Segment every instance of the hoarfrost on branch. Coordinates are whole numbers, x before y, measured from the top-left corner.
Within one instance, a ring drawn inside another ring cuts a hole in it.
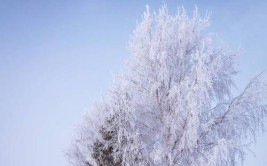
[[[151,14],[148,5],[142,19],[137,26],[130,39],[130,48],[132,56],[128,62],[125,72],[116,78],[106,97],[86,118],[84,126],[68,154],[71,165],[77,166],[100,165],[124,165],[128,166],[161,165],[176,166],[174,165],[193,166],[235,165],[242,162],[247,147],[246,142],[255,141],[255,135],[262,129],[267,107],[264,103],[264,96],[267,91],[267,86],[262,79],[267,74],[263,73],[251,80],[240,94],[233,93],[234,83],[232,77],[237,73],[234,67],[234,60],[237,52],[214,46],[212,35],[206,33],[206,29],[209,25],[209,14],[201,18],[196,7],[192,17],[188,16],[184,8],[178,8],[176,15],[169,15],[167,7],[163,6],[158,13]]]

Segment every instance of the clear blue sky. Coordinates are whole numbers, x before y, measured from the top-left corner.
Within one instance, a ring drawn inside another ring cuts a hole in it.
[[[126,48],[129,36],[135,27],[136,21],[140,19],[146,4],[150,5],[152,10],[157,10],[163,1],[149,1],[81,0],[0,0],[0,166],[62,166],[67,165],[63,152],[68,148],[78,125],[82,122],[82,118],[86,111],[89,111],[93,104],[110,84],[113,74],[120,71],[129,54]],[[177,5],[182,5],[190,12],[196,3],[203,14],[207,10],[212,11],[210,32],[216,32],[224,44],[232,48],[242,48],[242,54],[237,60],[237,68],[241,73],[236,79],[241,89],[252,76],[267,68],[267,1],[227,0],[214,0],[178,1],[165,0],[171,12],[174,12]],[[244,166],[267,166],[267,133],[259,137],[257,145],[253,149],[257,157],[248,155]]]

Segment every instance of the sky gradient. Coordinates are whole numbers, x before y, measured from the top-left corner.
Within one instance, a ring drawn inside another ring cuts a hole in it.
[[[150,5],[151,10],[157,11],[163,1],[149,0],[151,1],[79,0],[1,0],[0,7],[0,120],[0,166],[66,166],[67,162],[63,153],[70,147],[71,141],[83,119],[84,114],[92,108],[94,104],[111,84],[113,75],[121,71],[125,62],[129,56],[127,49],[129,37],[145,9],[146,4]],[[221,41],[222,45],[235,49],[241,49],[241,53],[236,62],[239,75],[234,79],[241,90],[252,77],[267,68],[267,1],[227,0],[223,1],[217,0],[210,1],[206,0],[185,1],[164,0],[172,14],[177,7],[182,5],[191,13],[196,4],[203,15],[208,11],[212,11],[211,24],[207,31],[215,33]],[[267,133],[260,135],[256,146],[252,146],[256,156],[248,155],[243,166],[267,166]]]

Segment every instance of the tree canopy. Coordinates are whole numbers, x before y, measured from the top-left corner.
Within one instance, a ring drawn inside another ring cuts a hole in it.
[[[89,113],[79,134],[68,154],[70,164],[74,166],[104,165],[125,166],[164,165],[173,166],[177,165],[190,166],[213,166],[235,165],[243,160],[249,141],[255,141],[256,134],[262,130],[267,111],[264,99],[267,91],[267,84],[263,81],[264,72],[252,79],[242,91],[238,94],[234,91],[235,85],[232,78],[237,73],[233,63],[238,52],[216,46],[212,35],[206,32],[209,25],[209,14],[203,17],[199,15],[197,7],[194,11],[192,16],[188,16],[184,8],[179,8],[173,16],[169,14],[166,5],[160,8],[158,13],[151,13],[148,6],[144,13],[142,21],[138,24],[130,39],[130,51],[132,56],[128,61],[125,71],[116,77],[104,100],[99,102],[95,108]]]

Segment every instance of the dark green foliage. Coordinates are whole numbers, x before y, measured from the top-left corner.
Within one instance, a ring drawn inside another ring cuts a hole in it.
[[[114,132],[116,131],[109,128],[114,120],[114,116],[113,118],[107,120],[106,123],[107,123],[104,128],[103,126],[99,131],[102,137],[102,140],[96,140],[93,146],[93,151],[92,156],[95,160],[98,166],[121,166],[122,164],[122,163],[121,159],[115,160],[113,153],[114,151],[114,144],[113,142],[115,141],[117,134],[117,132]]]

